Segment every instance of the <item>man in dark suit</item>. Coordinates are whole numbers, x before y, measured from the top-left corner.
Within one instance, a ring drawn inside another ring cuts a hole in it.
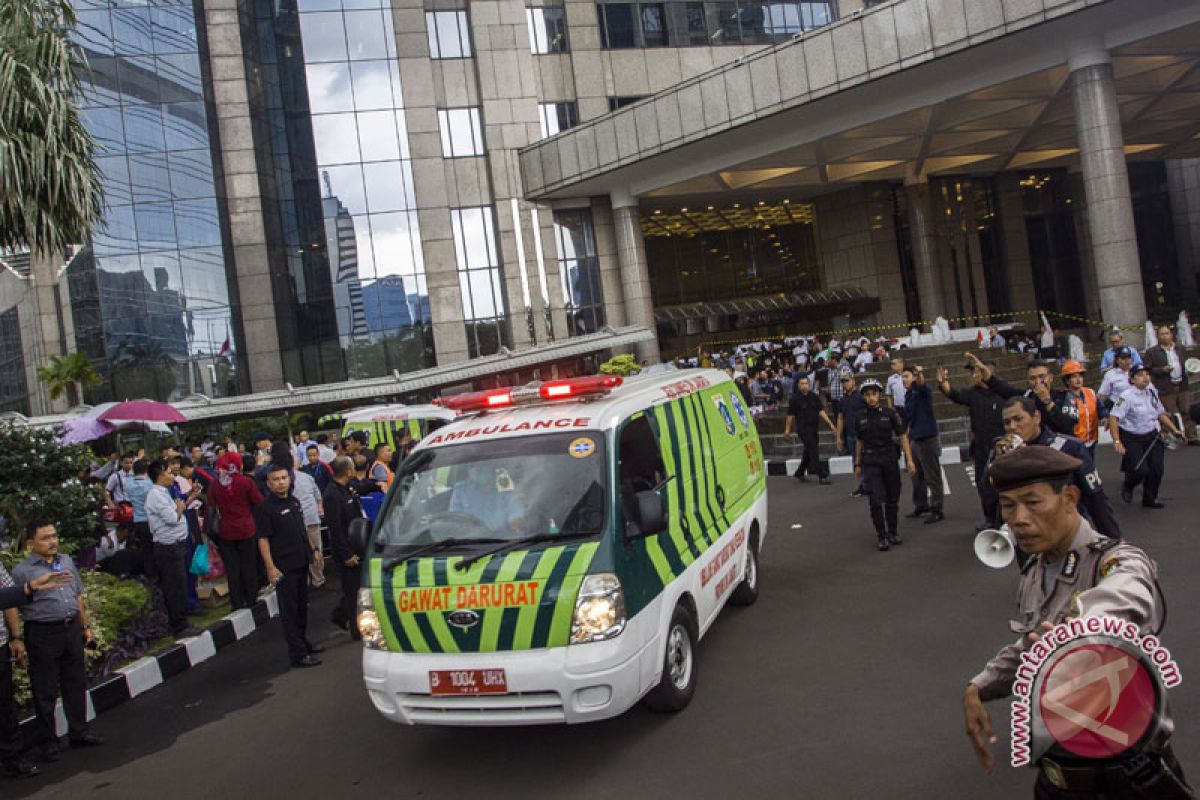
[[[343,456],[335,459],[331,466],[333,475],[323,495],[323,503],[333,557],[340,575],[342,595],[332,614],[331,620],[339,627],[348,629],[352,638],[356,640],[360,638],[356,620],[356,607],[358,590],[361,583],[361,560],[359,555],[352,552],[349,543],[349,526],[354,519],[363,518],[363,512],[357,494],[348,486],[355,476],[354,464],[350,458]]]
[[[1178,413],[1184,421],[1184,432],[1190,445],[1200,445],[1197,435],[1196,425],[1190,415],[1191,402],[1188,375],[1184,365],[1185,357],[1174,342],[1172,330],[1167,326],[1161,326],[1157,332],[1159,344],[1147,350],[1144,357],[1145,363],[1150,371],[1153,384],[1167,413],[1171,415]]]

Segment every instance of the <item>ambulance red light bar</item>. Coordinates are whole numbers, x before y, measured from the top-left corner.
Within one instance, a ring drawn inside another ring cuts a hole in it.
[[[623,380],[620,376],[606,375],[595,375],[547,382],[519,387],[511,387],[473,392],[435,399],[434,403],[448,409],[463,413],[540,402],[603,395],[622,384]]]
[[[623,380],[620,376],[610,375],[596,375],[541,383],[537,390],[543,400],[551,400],[600,394],[605,394],[622,384]]]

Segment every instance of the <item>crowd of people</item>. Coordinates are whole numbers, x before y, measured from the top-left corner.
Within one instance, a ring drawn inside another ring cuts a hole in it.
[[[348,537],[353,519],[364,517],[360,497],[387,492],[398,464],[416,443],[406,432],[393,448],[385,442],[370,448],[367,434],[358,430],[334,441],[324,433],[312,439],[303,430],[294,442],[274,442],[266,432],[253,435],[250,448],[234,440],[198,442],[184,449],[168,444],[153,458],[143,451],[117,454],[84,477],[102,486],[108,523],[97,545],[74,558],[61,552],[56,528],[51,520],[34,520],[26,532],[27,557],[10,574],[0,566],[0,607],[4,607],[5,625],[0,626],[0,770],[11,776],[34,776],[39,769],[22,756],[22,736],[13,713],[12,666],[29,669],[35,720],[33,744],[44,761],[55,761],[62,757],[55,725],[55,704],[61,695],[71,747],[100,745],[104,740],[89,731],[86,716],[85,649],[95,643],[87,617],[79,569],[92,566],[121,577],[140,576],[160,589],[171,633],[178,641],[203,633],[188,618],[201,610],[192,558],[200,545],[215,550],[222,562],[233,609],[248,609],[264,594],[276,592],[289,661],[293,667],[317,667],[322,648],[307,639],[308,591],[326,585],[327,549],[342,591],[330,620],[358,640],[355,607],[361,557],[353,551]]]
[[[884,385],[871,378],[859,383],[859,372],[834,348],[800,365],[797,355],[767,348],[750,348],[757,357],[773,361],[741,389],[749,405],[767,392],[780,403],[786,397],[785,435],[798,437],[804,453],[794,477],[803,482],[814,473],[821,484],[829,484],[829,468],[820,458],[818,436],[822,424],[834,434],[837,451],[851,454],[859,481],[851,496],[868,496],[880,551],[901,543],[897,521],[901,479],[897,462],[902,451],[912,479],[913,508],[909,516],[932,524],[944,519],[939,430],[934,412],[933,387],[968,412],[972,442],[970,450],[982,514],[978,529],[1000,527],[998,496],[987,480],[988,465],[998,453],[1019,443],[1049,445],[1080,459],[1078,478],[1081,511],[1101,533],[1119,538],[1120,532],[1093,462],[1102,429],[1108,432],[1122,461],[1122,499],[1129,504],[1140,486],[1142,506],[1152,509],[1164,507],[1158,496],[1165,466],[1164,451],[1182,442],[1200,445],[1190,411],[1189,376],[1169,326],[1158,329],[1158,343],[1142,354],[1127,346],[1120,331],[1112,331],[1102,362],[1101,384],[1095,388],[1085,386],[1086,368],[1079,361],[1035,358],[1027,364],[1025,386],[1010,385],[995,376],[995,363],[981,351],[965,353],[971,384],[955,387],[943,367],[933,381],[899,349],[888,354],[891,373]]]

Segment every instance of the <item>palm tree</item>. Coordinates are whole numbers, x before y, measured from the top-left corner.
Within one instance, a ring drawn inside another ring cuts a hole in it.
[[[63,252],[69,246],[86,242],[101,218],[104,200],[98,169],[94,159],[95,143],[83,125],[76,107],[80,71],[86,68],[67,36],[76,21],[70,0],[0,0],[0,187],[0,248],[29,249],[42,257]]]
[[[47,364],[38,368],[37,373],[39,380],[46,383],[51,400],[57,400],[66,392],[72,406],[77,405],[83,396],[83,390],[100,384],[102,380],[89,358],[83,354],[77,352],[61,356],[55,355],[50,357]]]

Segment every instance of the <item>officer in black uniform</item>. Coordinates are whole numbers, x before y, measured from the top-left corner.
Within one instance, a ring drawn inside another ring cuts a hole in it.
[[[795,390],[790,397],[785,425],[785,436],[790,436],[795,428],[804,449],[803,457],[794,477],[801,482],[807,481],[805,474],[815,472],[818,476],[820,484],[826,485],[830,484],[828,467],[819,457],[818,425],[823,420],[836,435],[836,426],[826,411],[820,395],[812,389],[810,378],[805,373],[798,377]]]
[[[882,388],[878,381],[870,378],[862,383],[861,392],[866,408],[856,421],[856,446],[854,456],[854,470],[856,477],[865,478],[869,486],[870,512],[877,534],[879,551],[885,551],[902,543],[897,530],[898,520],[898,506],[901,489],[901,480],[898,463],[899,453],[896,443],[897,439],[903,451],[910,475],[916,474],[916,465],[912,455],[904,421],[895,409],[881,405]]]
[[[289,468],[284,465],[271,465],[266,474],[267,495],[263,502],[253,508],[260,553],[266,567],[268,580],[275,585],[280,615],[291,665],[295,667],[314,667],[322,662],[314,656],[325,648],[307,642],[308,585],[307,576],[309,563],[315,560],[323,570],[323,559],[320,549],[310,545],[300,502],[291,492]]]
[[[340,575],[342,595],[331,616],[331,621],[339,627],[349,630],[352,639],[360,639],[356,618],[357,595],[361,582],[361,557],[351,550],[349,539],[349,523],[364,516],[358,496],[348,485],[355,475],[353,460],[343,456],[334,459],[331,465],[333,476],[323,495],[323,502],[333,557]]]

